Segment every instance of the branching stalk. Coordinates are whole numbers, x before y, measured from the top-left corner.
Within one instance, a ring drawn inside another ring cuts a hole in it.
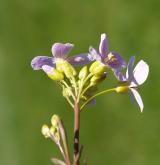
[[[96,94],[91,97],[81,106],[80,110],[82,110],[84,106],[94,98],[98,96],[106,93],[111,92],[117,90],[114,88],[110,88],[112,89],[108,89],[100,92]]]

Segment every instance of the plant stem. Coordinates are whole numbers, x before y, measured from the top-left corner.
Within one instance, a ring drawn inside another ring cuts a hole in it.
[[[81,111],[83,107],[90,101],[94,98],[98,96],[106,93],[111,92],[117,90],[114,88],[110,89],[108,89],[98,93],[89,98],[81,107],[80,109]]]
[[[74,109],[74,161],[76,159],[79,154],[79,133],[80,119],[80,113],[79,106],[77,100],[75,100]],[[75,165],[79,165],[79,157],[78,160],[77,160]]]

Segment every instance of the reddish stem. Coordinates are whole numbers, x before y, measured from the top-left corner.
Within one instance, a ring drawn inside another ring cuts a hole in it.
[[[75,101],[74,108],[74,161],[76,159],[77,159],[77,163],[76,161],[76,165],[79,165],[79,158],[78,158],[78,160],[77,157],[80,157],[79,156],[79,131],[80,122],[79,118],[80,120],[80,115],[79,106],[77,102],[78,101]]]

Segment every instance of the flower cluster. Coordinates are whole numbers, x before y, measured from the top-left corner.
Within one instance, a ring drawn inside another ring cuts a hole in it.
[[[34,70],[43,70],[48,76],[50,78],[60,85],[62,89],[62,94],[66,99],[73,109],[74,115],[74,125],[73,158],[73,162],[70,158],[68,148],[65,128],[60,118],[55,114],[51,119],[51,128],[44,124],[42,127],[42,133],[46,138],[50,138],[57,146],[63,158],[63,160],[58,159],[54,157],[52,159],[52,163],[59,165],[79,165],[79,161],[81,154],[82,149],[79,149],[79,138],[80,112],[83,108],[83,107],[89,103],[94,105],[96,102],[95,98],[100,95],[110,92],[123,93],[127,93],[131,96],[132,100],[137,102],[142,113],[144,106],[140,95],[138,92],[138,87],[143,84],[146,80],[148,76],[149,72],[149,67],[145,61],[140,60],[137,64],[133,70],[133,68],[135,57],[131,57],[128,64],[124,60],[121,55],[113,51],[109,51],[108,46],[108,42],[105,34],[102,33],[99,46],[99,51],[92,47],[89,47],[89,52],[68,57],[68,54],[75,45],[68,43],[64,44],[60,43],[55,43],[52,47],[52,57],[42,56],[37,56],[32,60],[31,65]],[[108,76],[109,69],[118,81],[117,85],[113,88],[104,90],[99,92],[98,89],[99,84],[105,81]],[[76,66],[81,66],[80,70],[79,67],[76,70]]]
[[[78,55],[68,57],[69,53],[74,46],[73,44],[69,43],[64,44],[60,43],[54,43],[52,47],[52,51],[53,57],[42,56],[38,56],[33,59],[31,63],[32,69],[37,70],[42,69],[51,79],[57,81],[62,87],[63,91],[63,95],[67,100],[73,108],[72,99],[71,101],[70,97],[75,101],[85,104],[89,102],[91,103],[95,103],[94,95],[97,90],[97,85],[106,79],[107,73],[109,69],[112,70],[116,78],[117,78],[121,85],[115,88],[111,91],[115,91],[119,93],[130,93],[131,98],[135,99],[139,106],[141,111],[143,111],[143,103],[141,98],[137,90],[138,86],[144,83],[148,76],[149,68],[147,64],[142,60],[137,64],[134,70],[132,70],[133,65],[136,57],[131,57],[127,65],[124,59],[116,52],[112,51],[110,52],[108,48],[108,42],[106,36],[107,35],[102,33],[99,46],[99,51],[92,47],[89,48],[89,53],[78,54]],[[78,74],[75,68],[77,66],[83,66],[81,70],[80,70]],[[123,73],[126,68],[126,76]]]

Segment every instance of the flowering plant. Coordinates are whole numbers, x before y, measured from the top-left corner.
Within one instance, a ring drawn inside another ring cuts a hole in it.
[[[62,121],[58,115],[53,115],[51,119],[51,128],[44,124],[42,127],[42,133],[46,138],[50,138],[55,143],[59,150],[63,158],[63,160],[58,159],[54,157],[52,159],[52,163],[59,165],[79,165],[82,148],[79,148],[79,133],[80,117],[80,113],[85,106],[89,104],[95,104],[96,102],[95,98],[100,95],[110,92],[114,92],[127,94],[128,92],[132,99],[132,100],[137,102],[142,113],[144,106],[140,95],[138,92],[138,87],[144,83],[148,76],[149,71],[149,67],[145,61],[140,60],[133,70],[132,68],[134,64],[135,57],[131,57],[128,64],[124,60],[121,55],[113,51],[109,52],[108,47],[108,42],[105,34],[102,34],[99,46],[99,53],[95,48],[91,47],[89,49],[89,53],[86,53],[68,57],[69,53],[74,46],[73,44],[68,43],[64,44],[60,43],[55,43],[52,47],[52,57],[40,56],[35,57],[32,61],[31,65],[34,70],[43,70],[48,76],[62,87],[62,91],[63,97],[65,97],[69,104],[73,108],[74,116],[74,129],[73,160],[71,160],[68,148],[66,133],[66,131]],[[113,73],[118,81],[119,82],[117,86],[110,89],[104,90],[99,92],[97,87],[101,83],[107,79],[109,69]],[[75,67],[77,66],[83,66],[78,73]],[[126,74],[124,74],[124,70],[126,70]]]

